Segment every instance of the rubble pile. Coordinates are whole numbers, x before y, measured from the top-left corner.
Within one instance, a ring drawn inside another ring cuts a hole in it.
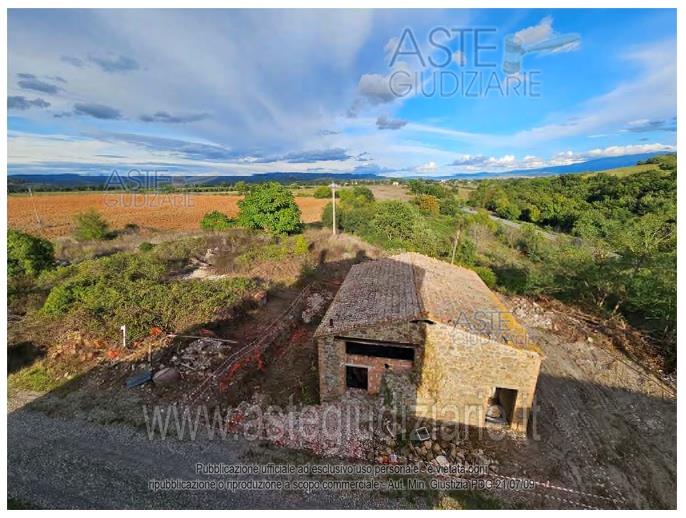
[[[328,299],[321,294],[316,292],[306,298],[301,316],[302,321],[307,324],[313,321],[313,320],[327,305]]]
[[[242,434],[252,439],[267,440],[276,446],[307,451],[319,456],[361,460],[379,464],[409,464],[442,466],[459,465],[467,467],[481,466],[487,471],[495,471],[497,462],[485,455],[483,450],[471,448],[469,442],[455,435],[445,439],[436,438],[441,434],[438,430],[430,429],[428,440],[410,440],[410,429],[404,434],[393,435],[392,414],[379,398],[373,398],[361,393],[350,392],[338,400],[318,405],[280,409],[265,405],[259,394],[250,403],[244,402],[231,412],[227,420],[227,428],[230,433]]]
[[[192,342],[184,349],[172,357],[169,363],[183,374],[209,371],[220,362],[227,357],[231,349],[232,345],[222,341],[211,338],[201,338]]]
[[[323,457],[334,457],[363,460],[372,449],[374,433],[371,421],[376,414],[372,407],[373,403],[369,399],[350,396],[333,402],[299,408],[292,407],[284,411],[269,406],[264,412],[261,405],[254,402],[240,404],[230,415],[227,422],[228,431],[268,441],[279,447],[304,450]]]
[[[556,330],[556,326],[554,320],[554,313],[544,308],[536,302],[523,297],[512,297],[509,302],[512,308],[512,315],[524,324],[528,326],[551,330]]]
[[[483,449],[472,449],[468,443],[458,438],[442,439],[430,439],[423,441],[400,440],[388,434],[376,438],[375,442],[377,446],[376,451],[367,454],[367,460],[381,464],[415,464],[422,465],[431,464],[440,466],[459,465],[467,467],[474,466],[490,466],[490,470],[494,470],[497,461],[485,455]]]

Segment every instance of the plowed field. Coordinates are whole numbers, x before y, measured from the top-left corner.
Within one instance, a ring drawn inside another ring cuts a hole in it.
[[[31,197],[24,195],[13,195],[8,197],[8,227],[52,238],[68,235],[72,233],[74,216],[89,209],[95,209],[105,217],[113,229],[121,228],[130,223],[150,229],[188,231],[199,229],[199,221],[206,212],[217,210],[232,216],[238,215],[238,203],[242,196],[213,194],[179,194],[85,193],[71,193],[67,194],[42,194]],[[328,200],[303,197],[295,199],[302,212],[302,220],[307,223],[319,221],[322,211]]]

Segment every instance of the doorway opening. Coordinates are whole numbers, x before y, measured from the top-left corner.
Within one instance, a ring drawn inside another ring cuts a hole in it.
[[[486,416],[486,421],[494,423],[511,425],[513,419],[517,396],[517,390],[498,387],[495,387],[493,394],[489,400]]]

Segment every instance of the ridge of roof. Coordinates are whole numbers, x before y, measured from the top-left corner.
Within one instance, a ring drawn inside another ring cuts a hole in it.
[[[352,266],[315,333],[315,337],[340,333],[346,330],[394,321],[428,320],[454,326],[473,335],[518,349],[527,350],[543,354],[537,346],[529,341],[526,331],[497,296],[474,271],[414,252],[406,252],[373,261],[368,261]],[[480,325],[485,315],[491,319],[490,325]]]

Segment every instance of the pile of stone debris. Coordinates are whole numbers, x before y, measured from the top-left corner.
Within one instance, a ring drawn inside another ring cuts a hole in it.
[[[555,313],[543,307],[535,301],[525,297],[511,297],[507,300],[512,309],[512,313],[519,321],[528,326],[551,330],[557,330],[557,325],[555,321]]]
[[[179,370],[182,374],[197,373],[207,374],[223,360],[227,357],[232,348],[232,344],[224,341],[208,337],[195,340],[182,350],[171,358],[169,364]]]
[[[487,471],[495,471],[497,461],[486,456],[483,450],[472,448],[468,442],[456,436],[450,439],[435,439],[440,430],[424,430],[424,435],[418,439],[415,434],[409,434],[412,439],[400,440],[400,436],[389,432],[389,413],[379,399],[355,394],[351,392],[337,400],[316,405],[275,410],[271,405],[268,409],[258,394],[251,403],[244,402],[231,412],[227,421],[228,432],[238,434],[249,433],[251,437],[266,440],[277,446],[308,451],[318,456],[365,460],[371,463],[384,464],[409,464],[442,466],[459,465],[466,467],[480,466]]]
[[[487,466],[492,472],[495,468],[497,461],[486,456],[482,449],[474,449],[466,442],[458,438],[444,439],[432,439],[432,433],[428,432],[429,438],[425,440],[412,440],[400,441],[388,433],[376,438],[377,450],[368,454],[367,460],[382,464],[431,464],[446,467],[450,465],[473,466]]]
[[[363,460],[373,447],[373,428],[371,422],[375,414],[370,406],[371,401],[367,398],[343,397],[338,400],[317,405],[279,409],[273,406],[266,406],[256,394],[251,403],[242,403],[230,413],[226,423],[229,433],[246,434],[254,438],[256,433],[260,439],[269,441],[277,446],[292,449],[305,450],[322,457],[334,457]]]
[[[306,298],[301,316],[303,322],[308,324],[327,307],[328,303],[332,297],[328,291],[324,294],[316,292]]]

